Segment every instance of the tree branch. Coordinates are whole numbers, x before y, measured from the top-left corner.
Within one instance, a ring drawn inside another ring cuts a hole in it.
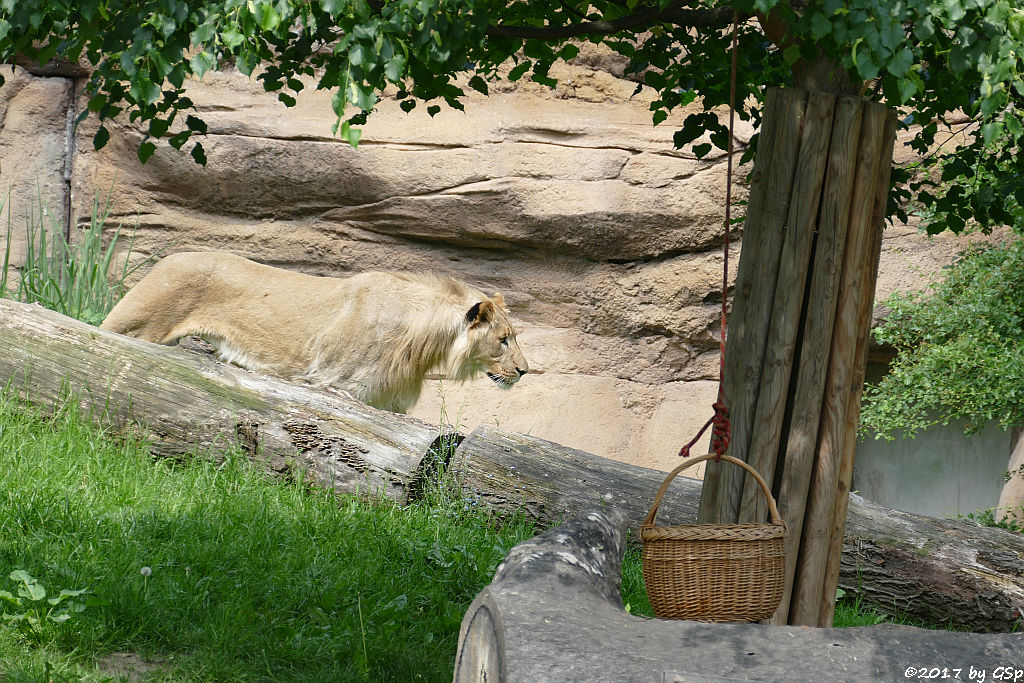
[[[670,23],[679,26],[698,28],[725,28],[731,24],[734,10],[730,7],[710,9],[705,8],[691,9],[685,7],[690,2],[677,0],[666,5],[664,9],[649,9],[607,21],[587,21],[559,26],[516,26],[500,24],[488,28],[487,33],[488,37],[507,37],[529,39],[553,40],[589,35],[607,35],[639,27],[648,27],[657,23]],[[741,21],[745,20],[746,16],[741,16]]]

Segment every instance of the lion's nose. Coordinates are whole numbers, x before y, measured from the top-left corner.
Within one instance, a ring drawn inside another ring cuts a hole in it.
[[[526,374],[527,373],[527,369],[517,367],[516,370],[518,373],[520,377]]]

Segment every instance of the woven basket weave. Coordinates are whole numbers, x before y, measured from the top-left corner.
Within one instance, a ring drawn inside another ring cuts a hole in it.
[[[754,476],[769,503],[771,522],[764,524],[694,524],[660,527],[654,525],[659,505],[671,481],[682,471],[716,456],[708,455],[686,462],[669,473],[658,492],[641,530],[643,576],[650,601],[656,615],[664,619],[685,619],[699,621],[755,621],[771,617],[781,601],[785,577],[784,556],[784,541],[787,531],[766,483],[756,471],[744,462],[730,456],[721,458],[741,467]]]

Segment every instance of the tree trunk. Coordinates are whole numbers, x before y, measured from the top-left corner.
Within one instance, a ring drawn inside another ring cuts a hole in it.
[[[750,464],[768,482],[790,532],[786,544],[787,574],[783,598],[771,622],[823,626],[831,623],[842,531],[853,452],[875,280],[896,121],[894,113],[883,105],[811,90],[770,90],[765,103],[761,147],[754,170],[724,368],[723,401],[729,410],[733,434],[728,453]],[[720,524],[765,522],[765,504],[755,481],[735,468],[708,464],[699,519]]]
[[[238,444],[282,474],[304,469],[312,482],[346,492],[382,492],[399,502],[412,498],[435,458],[428,456],[439,430],[406,416],[379,411],[327,391],[295,385],[216,362],[209,355],[156,345],[109,333],[44,309],[0,299],[0,382],[33,402],[50,405],[74,396],[88,413],[129,433],[140,433],[142,423],[154,453],[178,458]],[[862,596],[883,611],[979,631],[1002,631],[1012,629],[1024,609],[1024,536],[1004,530],[895,512],[851,496],[839,584],[849,593]],[[634,532],[645,516],[666,473],[621,463],[524,435],[481,426],[461,442],[448,466],[456,473],[468,499],[501,513],[517,510],[545,524],[562,522],[597,504],[622,508]],[[693,522],[696,518],[701,482],[678,476],[661,504],[658,525]]]
[[[1009,681],[1024,665],[1024,641],[1016,634],[990,636],[889,625],[835,630],[641,619],[625,612],[620,598],[621,566],[628,515],[615,507],[588,510],[564,525],[515,546],[498,569],[491,584],[480,593],[463,618],[454,676],[454,683],[540,683],[568,681],[613,681],[620,683],[659,681],[694,682],[716,680],[804,681],[905,680],[947,668],[947,678],[978,681],[981,670],[994,679],[1009,668]]]
[[[1005,519],[1020,524],[1024,524],[1024,429],[1016,427],[1012,436],[1013,446],[1007,469],[1009,477],[1001,490],[996,513],[997,521]]]

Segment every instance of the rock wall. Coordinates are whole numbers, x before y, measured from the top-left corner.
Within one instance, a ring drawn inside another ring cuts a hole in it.
[[[19,68],[0,92],[0,186],[16,188],[10,211],[17,231],[22,209],[34,201],[33,178],[40,177],[52,206],[70,206],[69,232],[87,224],[96,195],[110,193],[112,225],[135,230],[134,260],[184,250],[229,250],[263,262],[317,274],[338,276],[371,269],[432,269],[452,273],[487,291],[502,291],[520,328],[519,339],[532,370],[514,389],[503,393],[484,378],[461,386],[435,381],[412,413],[429,422],[447,421],[467,431],[484,421],[634,464],[667,469],[675,465],[677,450],[710,415],[716,390],[722,257],[720,252],[725,180],[724,156],[698,160],[688,151],[672,150],[671,134],[689,111],[678,112],[660,127],[652,127],[646,94],[585,58],[551,71],[561,84],[553,91],[531,84],[495,84],[490,97],[468,96],[465,113],[445,109],[431,119],[421,106],[408,115],[386,99],[368,122],[358,150],[332,138],[329,94],[307,89],[288,110],[256,83],[233,71],[213,72],[187,90],[209,127],[206,167],[163,145],[144,166],[135,159],[141,133],[126,123],[108,124],[112,140],[100,153],[91,149],[96,120],[86,119],[69,144],[66,122],[85,104],[70,95],[81,91],[81,79],[35,76]],[[887,233],[879,293],[920,285],[952,259],[962,240],[951,236],[930,240],[905,225]],[[744,169],[738,169],[736,197],[745,198]],[[737,137],[744,144],[753,131],[741,126]]]

